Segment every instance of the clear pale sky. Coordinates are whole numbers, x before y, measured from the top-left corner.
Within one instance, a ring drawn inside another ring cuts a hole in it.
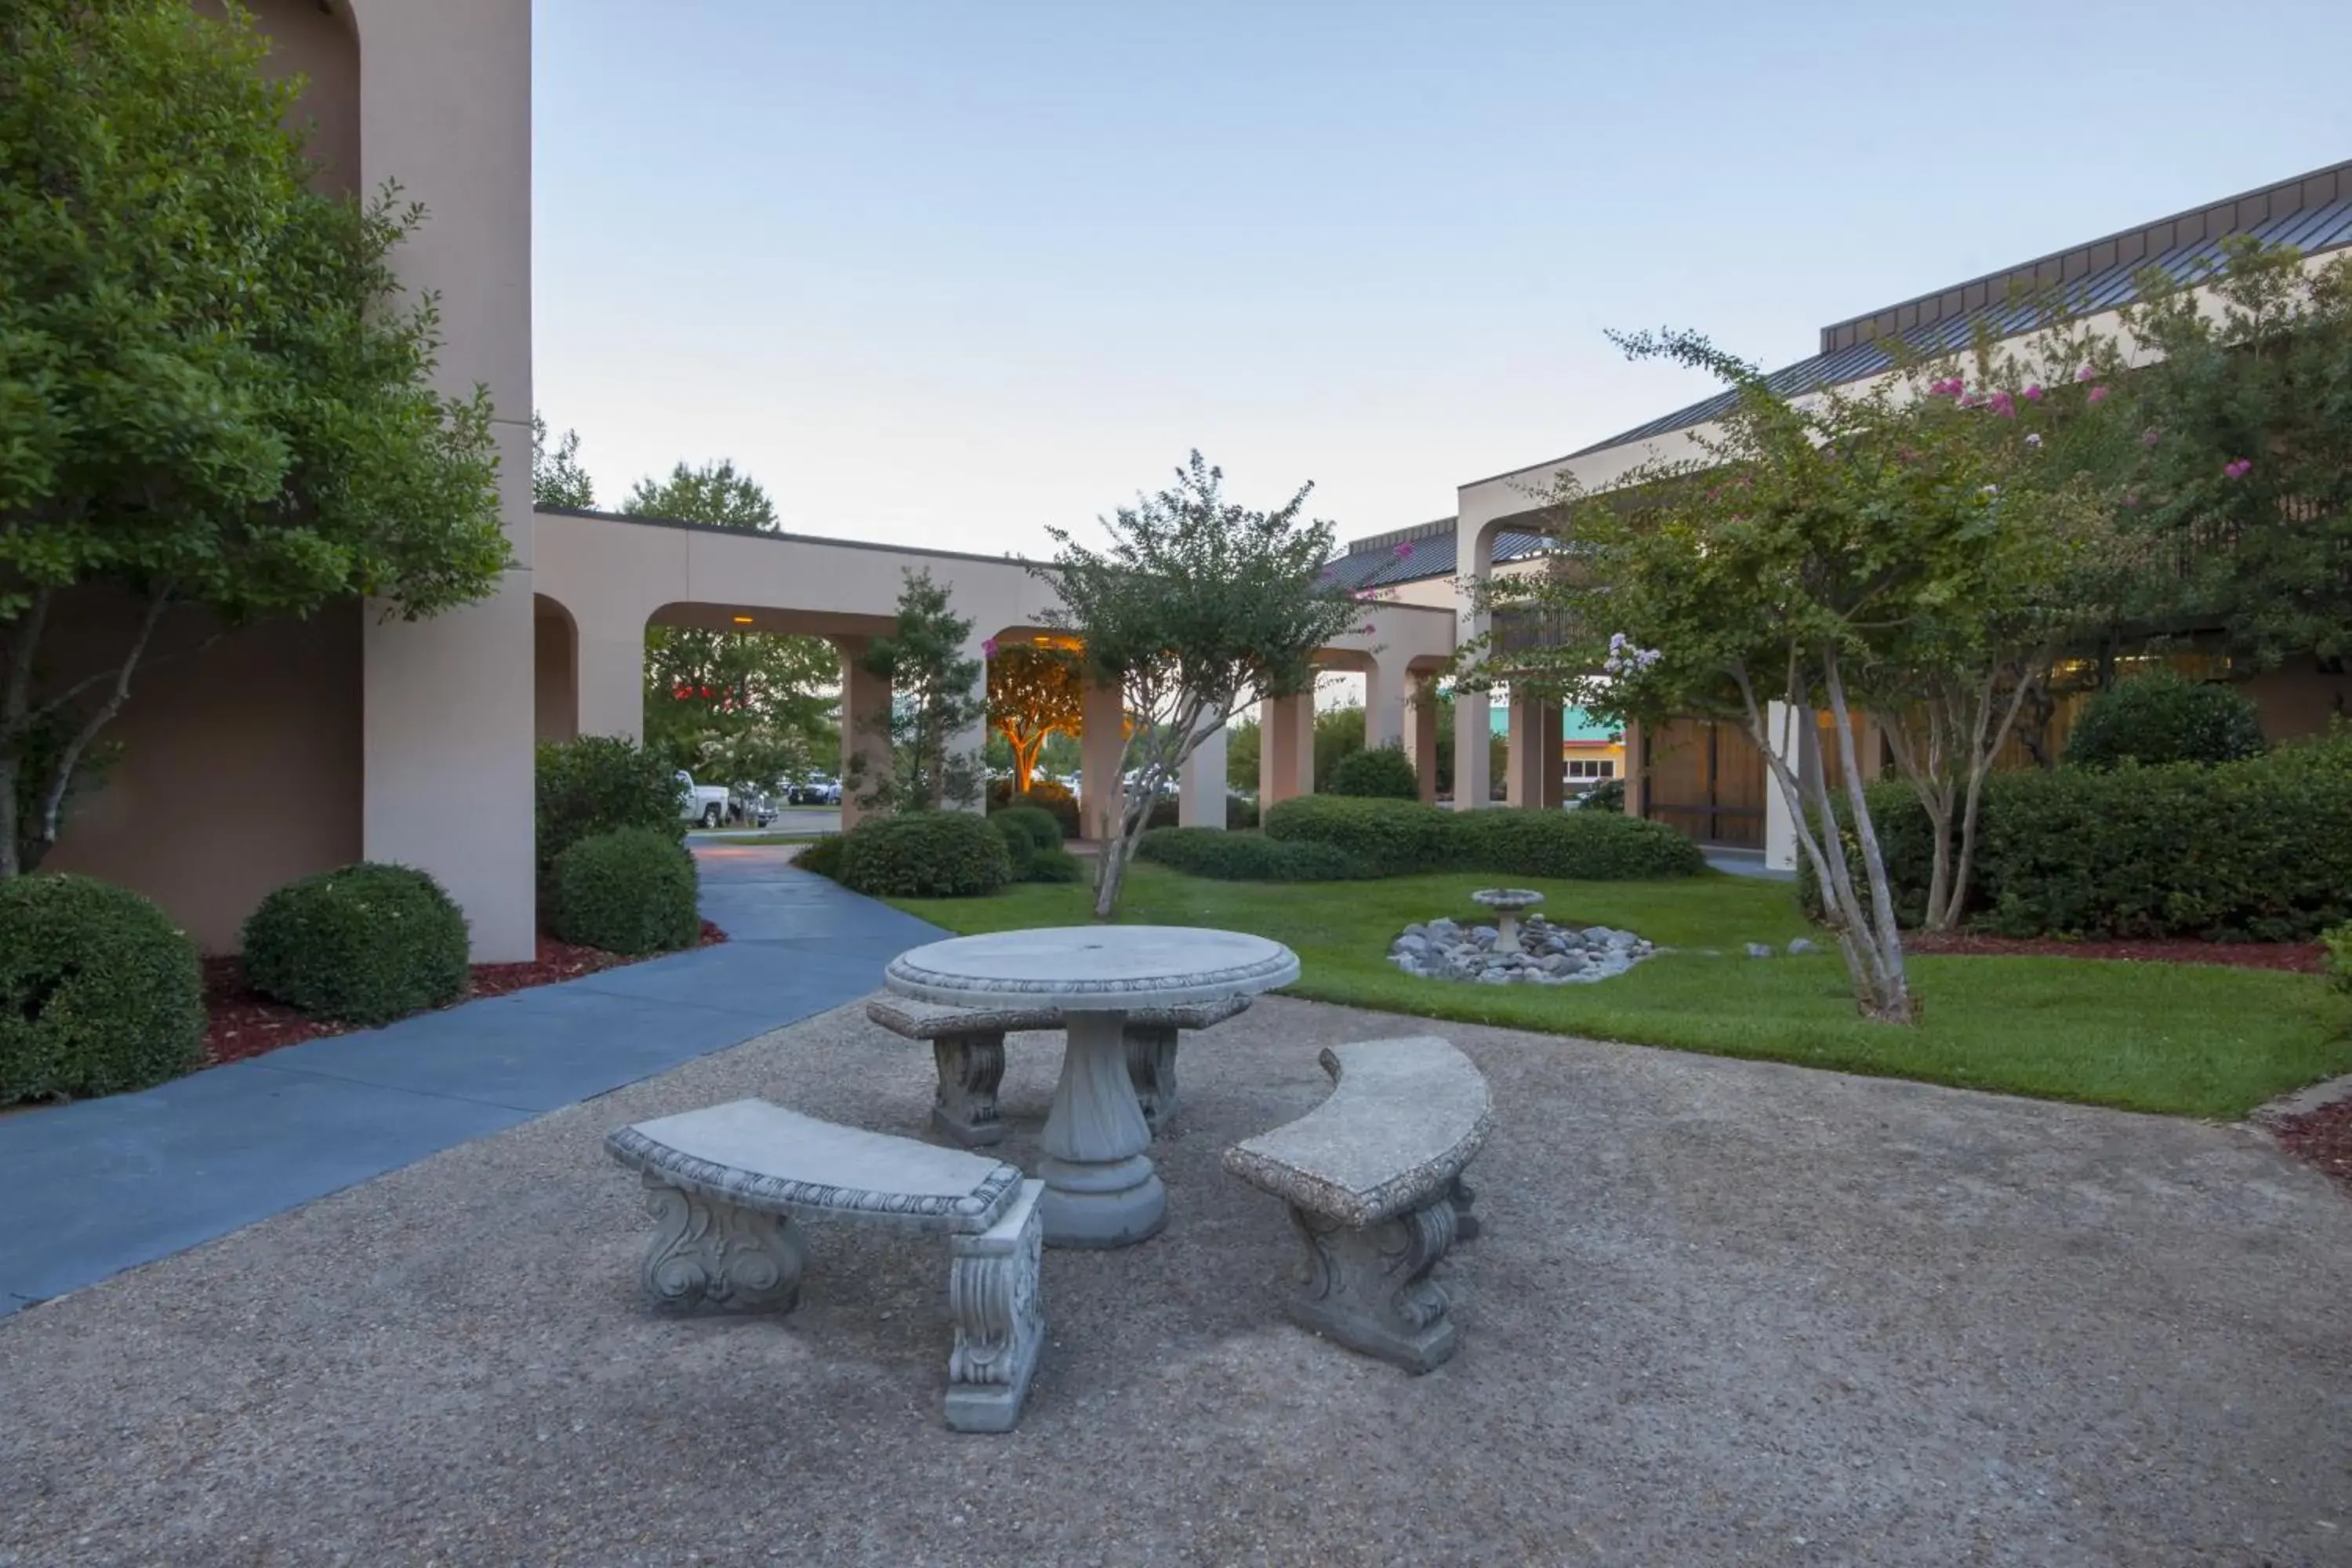
[[[1043,550],[1047,522],[1084,529],[1201,447],[1246,500],[1271,505],[1307,479],[1342,539],[1451,515],[1457,484],[1557,456],[1705,395],[1706,382],[1622,361],[1602,329],[1687,324],[1769,365],[1810,354],[1824,322],[2352,155],[2352,4],[1654,4],[956,0],[541,0],[536,7],[535,399],[556,427],[575,426],[604,504],[673,461],[730,457],[768,486],[788,530],[984,552]]]

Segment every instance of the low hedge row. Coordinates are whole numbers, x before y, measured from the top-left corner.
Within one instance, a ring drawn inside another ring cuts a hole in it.
[[[206,1027],[202,974],[195,945],[155,904],[128,889],[77,874],[43,874],[0,880],[0,1107],[22,1101],[86,1098],[150,1087],[202,1065]]]
[[[241,939],[245,977],[253,989],[317,1017],[371,1026],[463,999],[468,987],[468,930],[463,912],[435,879],[422,870],[400,865],[362,862],[298,879],[270,893],[246,921]]]
[[[1280,803],[1266,813],[1266,836],[1277,841],[1320,844],[1339,849],[1386,876],[1453,868],[1507,876],[1603,881],[1693,875],[1705,868],[1704,855],[1692,841],[1663,824],[1606,812],[1504,809],[1455,813],[1405,799],[1307,795]]]
[[[2004,772],[1987,779],[1969,918],[2002,936],[2303,941],[2352,917],[2352,736],[2339,736],[2217,765],[2185,763]],[[1881,782],[1867,795],[1902,921],[1922,919],[1934,846],[1926,815],[1907,785]],[[1822,900],[1809,866],[1801,865],[1801,897],[1817,913]],[[1862,875],[1851,828],[1845,833],[1850,865]]]
[[[1191,875],[1227,881],[1295,882],[1368,879],[1379,874],[1365,860],[1334,846],[1308,841],[1286,841],[1246,832],[1181,826],[1150,829],[1142,836],[1136,849],[1139,858]]]
[[[838,880],[852,890],[880,897],[971,897],[993,892],[1013,879],[1013,866],[1006,835],[982,816],[954,811],[912,811],[860,823],[842,839]]]

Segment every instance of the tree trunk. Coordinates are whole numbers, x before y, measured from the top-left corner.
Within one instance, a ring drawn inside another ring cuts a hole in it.
[[[1868,931],[1873,984],[1872,994],[1864,1009],[1866,1015],[1885,1021],[1907,1024],[1914,1021],[1900,934],[1881,848],[1868,811],[1837,654],[1833,647],[1823,648],[1824,686],[1837,728],[1843,784],[1864,859],[1872,904]]]
[[[31,689],[32,668],[54,591],[44,587],[34,595],[10,640],[5,682],[0,682],[0,879],[15,878],[24,870],[20,856],[22,831],[18,805],[19,755],[32,725]]]

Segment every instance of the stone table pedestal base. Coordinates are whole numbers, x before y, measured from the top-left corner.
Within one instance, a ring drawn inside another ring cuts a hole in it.
[[[1045,1189],[1039,1203],[1047,1246],[1116,1248],[1155,1235],[1166,1223],[1166,1193],[1147,1154],[1150,1136],[1130,1077],[1121,1013],[1069,1012],[1068,1040],[1057,1091],[1040,1142],[1044,1155],[1037,1171]]]

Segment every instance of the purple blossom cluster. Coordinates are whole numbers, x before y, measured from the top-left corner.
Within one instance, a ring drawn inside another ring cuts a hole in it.
[[[2242,479],[2251,471],[2253,466],[2251,460],[2242,458],[2232,460],[2225,465],[2222,471],[2225,477],[2232,480]]]
[[[1609,652],[1602,661],[1603,672],[1617,676],[1633,675],[1647,669],[1662,658],[1661,650],[1654,648],[1642,648],[1634,646],[1622,632],[1612,634],[1609,641]]]

